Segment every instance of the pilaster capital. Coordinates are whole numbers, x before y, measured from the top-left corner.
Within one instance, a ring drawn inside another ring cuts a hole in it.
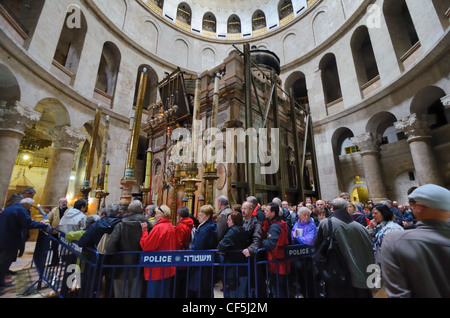
[[[24,133],[27,127],[32,124],[40,120],[42,114],[24,105],[18,101],[14,101],[10,102],[0,101],[0,129],[9,130],[13,130],[22,133]]]
[[[374,136],[371,132],[366,132],[362,134],[351,138],[351,140],[353,144],[358,146],[361,152],[361,155],[372,153],[378,153],[379,151],[379,147],[381,140],[382,139],[378,136]]]
[[[53,140],[53,147],[58,148],[62,148],[69,149],[75,151],[81,142],[86,138],[87,134],[78,129],[74,128],[70,126],[59,126],[49,130],[49,134]]]
[[[431,138],[431,134],[428,122],[420,119],[416,113],[414,113],[401,120],[394,123],[395,130],[396,129],[404,132],[408,138],[408,142],[410,142],[419,139],[427,138]]]

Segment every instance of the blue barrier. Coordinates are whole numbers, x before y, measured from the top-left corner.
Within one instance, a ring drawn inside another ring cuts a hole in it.
[[[49,232],[40,230],[33,255],[33,260],[39,276],[37,281],[32,284],[23,294],[27,295],[36,284],[38,289],[45,287],[50,287],[55,292],[57,297],[62,298],[86,298],[95,293],[94,285],[99,257],[98,252],[92,249],[82,249],[74,243],[68,242],[64,239],[65,234],[55,229],[51,229]],[[53,235],[51,234],[52,230],[56,230],[59,234]]]
[[[240,250],[221,253],[217,250],[158,251],[152,252],[135,251],[131,252],[119,252],[109,255],[101,255],[95,250],[87,248],[81,249],[76,243],[65,241],[63,232],[53,235],[40,230],[33,259],[39,274],[39,280],[32,285],[29,290],[37,283],[39,289],[43,283],[53,289],[58,297],[97,298],[210,298],[218,297],[233,298],[255,298],[318,297],[314,259],[314,246],[292,245],[285,247],[284,259],[268,260],[265,249],[259,249],[253,257],[245,258]],[[236,259],[244,260],[236,263]]]

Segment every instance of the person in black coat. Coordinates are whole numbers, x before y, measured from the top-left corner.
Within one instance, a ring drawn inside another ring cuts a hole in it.
[[[102,238],[104,234],[111,234],[117,224],[122,221],[118,215],[119,210],[119,206],[117,203],[113,203],[108,206],[107,210],[107,214],[102,218],[89,227],[79,240],[77,244],[81,247],[87,247],[91,248],[96,249],[98,244]]]
[[[249,233],[243,226],[243,218],[241,213],[234,211],[227,216],[227,223],[229,228],[224,237],[220,242],[218,246],[218,251],[225,254],[224,263],[247,263],[247,258],[240,250],[247,248],[249,244]],[[223,280],[225,284],[224,294],[225,298],[244,298],[248,297],[246,291],[248,284],[247,267],[238,265],[240,266],[227,266],[225,272],[224,271],[225,276]]]
[[[210,205],[203,205],[199,210],[197,217],[200,223],[196,229],[193,238],[191,248],[193,250],[208,250],[217,248],[218,240],[218,228],[216,224],[212,219],[215,212],[213,207]],[[212,267],[206,266],[201,267],[191,266],[188,270],[189,275],[188,290],[189,298],[208,298],[213,297],[213,280],[211,277],[212,271]]]
[[[11,265],[16,259],[19,250],[23,242],[23,231],[30,229],[45,229],[49,228],[46,224],[33,221],[30,216],[27,210],[31,208],[34,200],[30,198],[23,198],[20,202],[6,208],[0,215],[0,290],[13,285],[6,282],[5,277]]]

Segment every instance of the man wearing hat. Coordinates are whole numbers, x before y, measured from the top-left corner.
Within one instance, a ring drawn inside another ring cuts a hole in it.
[[[383,243],[381,269],[386,291],[389,297],[450,298],[450,226],[449,222],[450,212],[450,191],[440,186],[428,184],[417,188],[408,196],[414,215],[418,221],[416,229],[387,234]]]

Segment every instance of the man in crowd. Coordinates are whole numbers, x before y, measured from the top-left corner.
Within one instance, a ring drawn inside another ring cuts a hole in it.
[[[13,286],[11,282],[6,282],[6,276],[12,263],[15,261],[23,240],[22,234],[24,230],[35,229],[39,228],[43,229],[48,228],[46,224],[33,221],[27,211],[30,209],[34,202],[34,200],[30,198],[23,198],[20,202],[6,208],[0,215],[0,290]]]
[[[289,236],[287,225],[280,217],[280,205],[274,202],[270,202],[265,208],[264,213],[266,218],[262,230],[262,247],[266,249],[267,253],[267,259],[270,261],[272,260],[283,259],[285,255],[283,247],[289,244],[288,236]],[[287,276],[290,272],[290,261],[269,262],[270,284],[270,288],[272,295],[278,298],[283,298],[287,297],[288,286],[287,285]]]
[[[342,284],[336,284],[328,283],[326,287],[329,298],[371,298],[372,294],[367,285],[367,281],[368,275],[367,270],[368,266],[375,263],[373,249],[372,240],[368,231],[365,227],[358,223],[353,221],[347,209],[348,203],[343,197],[332,199],[333,209],[333,214],[331,218],[333,234],[338,243],[340,251],[346,265],[349,278]],[[330,235],[328,223],[328,218],[321,221],[314,246],[319,247],[324,240]]]
[[[381,267],[386,290],[389,297],[446,298],[450,298],[450,227],[449,223],[450,211],[450,191],[440,186],[432,184],[427,184],[417,188],[407,196],[413,209],[414,216],[417,220],[416,228],[406,231],[388,233],[385,237],[383,242]]]
[[[227,197],[222,195],[217,199],[217,203],[219,211],[220,211],[216,223],[218,227],[218,241],[220,242],[227,231],[228,229],[227,219],[228,215],[232,212],[232,210],[229,205],[229,202]]]

